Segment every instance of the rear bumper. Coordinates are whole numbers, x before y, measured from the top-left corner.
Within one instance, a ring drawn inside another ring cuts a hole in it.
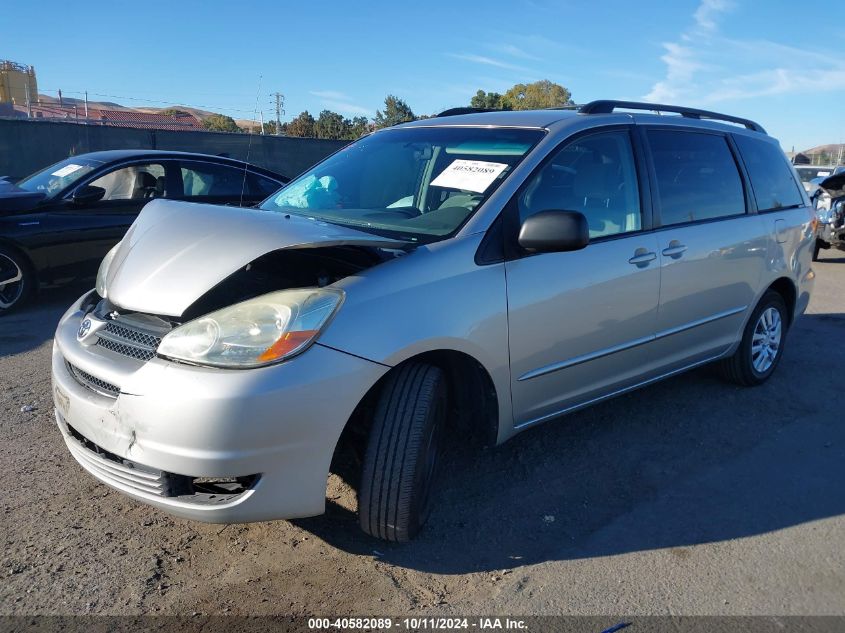
[[[84,315],[76,303],[60,321],[53,349],[52,378],[58,425],[72,455],[94,477],[130,496],[185,518],[211,522],[240,522],[309,516],[324,512],[326,481],[333,451],[343,428],[363,395],[389,368],[318,345],[287,363],[254,370],[223,370],[180,365],[157,358],[131,364],[101,348],[87,348],[76,340],[76,332]],[[166,489],[173,475],[191,478],[259,478],[245,491],[223,499],[180,495],[173,492],[164,495],[156,488],[158,476]],[[116,397],[96,391],[72,374],[69,365],[119,388]]]

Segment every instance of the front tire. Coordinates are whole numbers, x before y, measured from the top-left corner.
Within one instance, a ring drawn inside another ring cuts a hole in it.
[[[0,316],[11,312],[25,303],[33,288],[34,278],[29,265],[25,258],[16,251],[0,246]]]
[[[427,519],[431,506],[432,490],[435,484],[447,409],[447,387],[445,373],[437,367],[425,363],[411,362],[395,370],[385,383],[376,407],[363,466],[358,507],[360,526],[364,532],[378,538],[395,542],[408,542],[417,534]]]
[[[720,372],[725,379],[742,386],[756,386],[762,384],[771,376],[781,359],[788,325],[786,304],[780,294],[770,290],[765,293],[755,309],[746,325],[741,343],[735,353],[730,357],[719,362]]]

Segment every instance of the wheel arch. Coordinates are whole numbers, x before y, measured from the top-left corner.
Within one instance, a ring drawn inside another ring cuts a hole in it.
[[[485,366],[470,354],[452,349],[434,349],[410,356],[394,366],[376,381],[361,399],[346,423],[335,445],[332,471],[336,472],[337,460],[344,451],[351,448],[360,453],[365,448],[374,409],[379,396],[390,376],[409,363],[420,362],[437,366],[445,372],[450,396],[450,405],[457,423],[452,429],[455,434],[467,434],[477,438],[485,445],[495,445],[498,440],[500,420],[499,410],[500,398],[491,375]]]
[[[770,290],[778,293],[783,299],[787,306],[788,325],[791,326],[795,319],[795,313],[797,301],[797,289],[795,283],[789,277],[778,277],[767,287],[766,291]]]
[[[39,283],[39,271],[29,250],[20,244],[6,237],[0,236],[0,248],[7,249],[19,255],[23,260],[23,264],[27,266],[32,276],[32,290],[37,290]]]

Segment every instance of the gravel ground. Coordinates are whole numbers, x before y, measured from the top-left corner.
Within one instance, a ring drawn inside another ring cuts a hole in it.
[[[38,305],[0,320],[0,485],[3,491],[0,524],[0,615],[45,614],[424,614],[845,614],[845,432],[842,392],[845,363],[845,256],[829,251],[817,266],[817,287],[808,313],[791,332],[782,365],[765,387],[744,390],[721,382],[704,368],[526,432],[502,447],[475,452],[456,448],[447,463],[442,497],[424,533],[412,544],[396,547],[366,537],[356,529],[354,491],[335,475],[329,483],[329,513],[313,519],[224,526],[186,522],[130,500],[94,481],[70,457],[53,422],[49,383],[50,340],[58,317],[81,289],[77,288],[43,295]]]

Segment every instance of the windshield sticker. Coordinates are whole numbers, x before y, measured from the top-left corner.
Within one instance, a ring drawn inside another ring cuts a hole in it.
[[[490,185],[508,166],[507,164],[483,161],[458,159],[453,162],[430,183],[433,186],[444,187],[483,193]]]
[[[69,164],[50,174],[53,176],[60,177],[64,177],[69,175],[84,167],[81,165],[73,164]]]

